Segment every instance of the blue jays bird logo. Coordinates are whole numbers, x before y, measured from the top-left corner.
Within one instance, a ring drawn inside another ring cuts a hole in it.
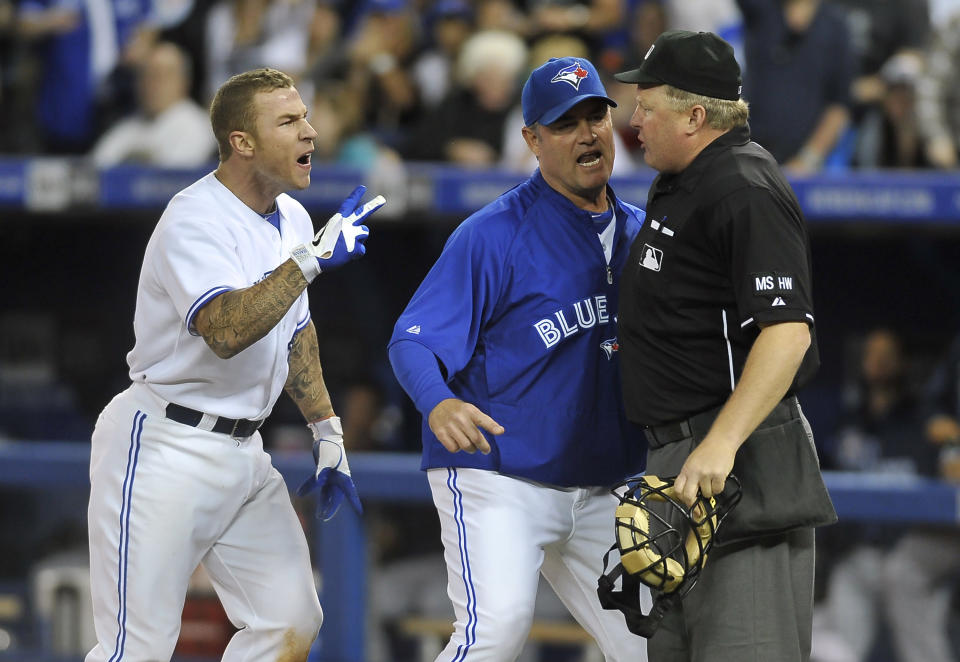
[[[580,82],[589,76],[589,72],[581,66],[580,61],[575,61],[573,64],[562,69],[551,79],[551,83],[561,82],[565,82],[569,84],[573,87],[578,90]]]
[[[611,339],[605,340],[601,343],[601,348],[604,352],[608,360],[612,360],[613,354],[619,350],[619,345],[616,337]]]

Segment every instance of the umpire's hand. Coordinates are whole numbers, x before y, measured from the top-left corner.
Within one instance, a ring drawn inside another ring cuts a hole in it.
[[[428,416],[428,425],[442,445],[451,453],[461,451],[473,453],[478,450],[485,454],[490,452],[490,446],[480,429],[498,436],[504,432],[503,427],[476,407],[459,399],[448,398],[437,404]]]

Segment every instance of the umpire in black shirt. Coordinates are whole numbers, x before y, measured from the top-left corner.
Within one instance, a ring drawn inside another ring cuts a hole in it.
[[[743,484],[743,498],[723,525],[697,586],[665,618],[648,643],[649,662],[798,662],[810,659],[814,566],[814,527],[837,520],[824,486],[810,429],[794,394],[818,368],[808,237],[797,199],[770,154],[750,138],[747,103],[740,98],[741,74],[730,45],[712,33],[671,31],[661,34],[637,69],[615,75],[619,81],[637,85],[637,107],[631,120],[648,165],[660,172],[649,191],[646,221],[635,241],[621,281],[619,336],[627,416],[645,427],[650,447],[646,473],[673,477],[682,502],[692,504],[698,491],[707,497],[722,493],[731,470]]]

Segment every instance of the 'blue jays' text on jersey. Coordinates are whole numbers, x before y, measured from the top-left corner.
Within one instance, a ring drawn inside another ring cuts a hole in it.
[[[646,446],[641,430],[626,420],[621,398],[616,319],[620,273],[632,242],[643,221],[644,211],[615,199],[616,229],[609,268],[589,212],[580,209],[548,185],[537,170],[532,177],[466,219],[450,236],[442,253],[399,318],[390,343],[411,339],[430,349],[442,365],[453,394],[487,413],[506,429],[501,436],[486,435],[492,449],[490,455],[447,452],[429,429],[424,411],[422,469],[453,466],[481,468],[561,486],[609,485],[642,469]]]

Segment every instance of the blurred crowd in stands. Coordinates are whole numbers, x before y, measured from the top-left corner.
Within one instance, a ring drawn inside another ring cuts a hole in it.
[[[552,56],[584,56],[596,64],[621,108],[613,112],[617,134],[615,176],[645,169],[629,119],[634,105],[634,87],[613,82],[612,73],[636,66],[659,33],[670,28],[711,30],[734,44],[742,67],[753,134],[792,175],[874,168],[956,170],[960,135],[960,0],[0,0],[0,156],[62,155],[87,158],[99,168],[131,163],[194,169],[213,162],[217,151],[206,114],[213,91],[229,76],[260,65],[278,68],[294,76],[318,135],[315,163],[338,164],[402,181],[405,162],[426,161],[528,173],[537,165],[520,139],[519,89],[530,70]],[[960,537],[956,528],[941,530],[847,525],[822,531],[823,567],[814,655],[818,662],[861,662],[886,647],[900,662],[956,660],[956,591]],[[960,482],[960,339],[942,360],[933,361],[934,347],[908,347],[895,329],[877,328],[851,340],[841,421],[819,440],[824,468],[927,476]],[[55,323],[46,317],[25,319],[11,313],[0,318],[0,424],[0,437],[88,439],[87,417],[56,418],[72,397],[39,357],[49,355]],[[418,422],[390,379],[354,364],[382,351],[384,339],[326,323],[321,353],[337,392],[349,446],[355,449],[416,450]],[[388,295],[373,296],[384,280],[370,260],[343,282],[334,279],[324,301],[369,326],[388,329],[392,321]],[[375,517],[379,567],[408,558],[434,574],[435,564],[419,543],[437,536],[400,540],[405,524],[423,518],[419,511]],[[280,399],[269,446],[305,448],[298,416]],[[419,265],[418,254],[438,251],[444,234],[439,230],[429,246],[395,246],[394,255],[377,258]],[[30,379],[42,385],[45,416],[27,419],[3,414],[24,411]],[[98,353],[78,340],[61,352],[75,363],[96,362]],[[422,603],[403,607],[428,610],[435,592],[426,593]],[[352,287],[371,294],[357,301],[344,294]],[[85,374],[105,371],[103,364],[84,366]],[[422,576],[400,566],[399,578]],[[400,589],[414,603],[420,599],[414,590]],[[0,572],[16,569],[12,554]]]
[[[865,662],[880,659],[902,662],[954,662],[959,659],[956,580],[960,579],[960,531],[955,525],[906,527],[895,523],[847,523],[818,530],[821,591],[815,618],[813,661],[818,662]],[[907,481],[917,477],[960,483],[960,336],[929,365],[920,366],[918,349],[907,347],[900,333],[888,327],[877,327],[852,342],[841,413],[833,432],[822,441],[822,463],[828,470],[870,473]]]
[[[132,161],[162,166],[199,166],[213,159],[216,150],[203,118],[213,91],[232,74],[259,66],[273,66],[293,75],[311,110],[321,161],[370,168],[409,161],[430,161],[527,171],[535,164],[514,135],[519,130],[518,91],[528,72],[552,55],[589,56],[605,76],[637,64],[660,31],[672,28],[714,31],[735,44],[744,72],[744,96],[750,103],[753,134],[789,170],[798,174],[842,168],[956,168],[960,121],[960,2],[953,0],[0,0],[0,153],[90,155],[99,167]],[[643,167],[629,122],[633,88],[608,81],[609,90],[625,106],[614,116],[620,132],[618,173]]]

